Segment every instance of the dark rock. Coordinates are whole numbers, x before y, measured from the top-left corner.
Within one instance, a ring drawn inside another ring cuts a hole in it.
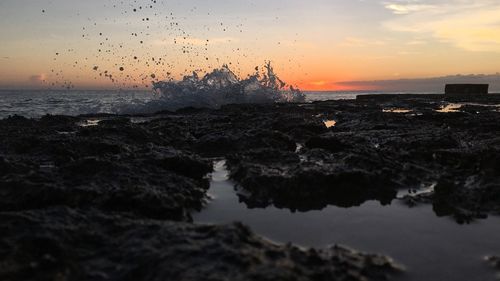
[[[338,246],[324,251],[310,250],[306,251],[290,245],[275,245],[252,234],[249,229],[239,224],[223,226],[200,226],[189,224],[140,219],[118,214],[104,214],[94,210],[83,211],[64,208],[53,208],[42,210],[11,213],[0,212],[0,246],[0,279],[5,280],[171,280],[333,280],[387,280],[389,274],[399,272],[398,267],[389,259],[383,256],[363,254]]]
[[[226,157],[231,176],[239,184],[240,198],[251,207],[265,207],[272,204],[280,208],[303,211],[334,205],[345,207],[360,205],[367,200],[377,200],[383,204],[391,204],[399,190],[429,188],[429,192],[408,196],[401,200],[411,205],[432,204],[437,216],[451,216],[461,223],[500,213],[500,113],[495,106],[468,105],[453,113],[436,112],[444,103],[441,97],[401,97],[378,100],[374,97],[352,101],[333,101],[304,104],[228,105],[218,110],[194,109],[143,116],[145,122],[131,123],[132,116],[97,115],[76,117],[46,116],[38,120],[15,116],[0,121],[0,266],[0,279],[7,280],[331,280],[333,276],[341,280],[380,280],[393,266],[383,257],[363,255],[339,247],[326,252],[305,251],[289,246],[277,246],[256,237],[243,226],[199,226],[188,224],[191,210],[201,208],[206,199],[207,175],[212,169],[211,161],[198,156]],[[384,112],[384,108],[409,108],[407,113]],[[89,118],[100,122],[87,127],[79,126]],[[336,120],[337,126],[327,129],[323,120]]]
[[[296,143],[288,136],[277,131],[271,131],[263,129],[261,130],[254,130],[241,132],[235,132],[227,131],[209,134],[202,137],[196,142],[196,151],[197,151],[206,155],[211,155],[215,156],[220,155],[226,155],[241,151],[245,151],[262,148],[272,148],[293,151],[296,149]]]
[[[383,204],[389,204],[396,194],[396,190],[392,188],[391,178],[384,170],[372,171],[350,167],[346,164],[332,157],[328,152],[321,150],[311,151],[301,159],[297,154],[278,150],[260,150],[230,156],[227,163],[231,173],[231,177],[237,181],[246,192],[240,194],[241,199],[251,207],[265,207],[272,204],[278,207],[288,208],[294,210],[305,211],[313,209],[321,209],[330,204],[345,207],[357,206],[368,200],[374,199],[378,200]]]
[[[327,135],[323,135],[312,137],[306,142],[306,146],[313,149],[318,148],[324,149],[334,153],[336,152],[340,152],[351,147],[355,143],[350,144],[352,140],[352,138],[349,139],[344,137],[342,134],[329,134]],[[349,140],[349,143],[345,142]]]
[[[189,209],[200,209],[204,200],[208,182],[205,177],[212,169],[211,162],[203,160],[191,153],[179,151],[167,145],[167,140],[155,137],[155,133],[130,124],[127,120],[106,121],[94,127],[79,127],[77,118],[69,117],[47,116],[37,120],[16,118],[14,124],[7,119],[0,122],[1,147],[3,156],[0,160],[0,211],[16,211],[37,209],[53,206],[66,206],[84,208],[96,208],[112,211],[124,211],[147,217],[177,220],[189,219]],[[60,134],[63,127],[74,132]],[[21,128],[19,122],[23,123]]]
[[[496,256],[487,256],[485,259],[494,269],[499,270],[500,270],[500,257]]]

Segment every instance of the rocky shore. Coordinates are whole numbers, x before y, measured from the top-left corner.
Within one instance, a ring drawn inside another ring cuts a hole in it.
[[[387,205],[396,200],[408,205],[431,204],[437,216],[448,216],[462,224],[500,212],[500,108],[488,103],[452,105],[438,99],[413,97],[397,99],[317,102],[306,104],[229,105],[217,110],[188,108],[178,111],[136,116],[99,115],[73,117],[63,116],[46,116],[37,120],[14,116],[0,121],[0,280],[288,280],[385,280],[401,270],[388,257],[361,253],[342,247],[319,250],[298,248],[292,245],[277,245],[258,237],[243,225],[206,226],[191,224],[191,213],[202,208],[208,199],[206,195],[213,159],[225,158],[240,199],[251,208],[263,208],[271,205],[296,211],[318,210],[330,205],[351,207],[373,199]]]

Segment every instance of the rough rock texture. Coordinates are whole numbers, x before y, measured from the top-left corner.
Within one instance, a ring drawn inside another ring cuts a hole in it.
[[[496,276],[498,281],[500,278],[500,257],[498,256],[488,256],[484,258],[486,259],[485,260],[488,264],[490,266],[495,270],[497,271],[497,275]]]
[[[47,116],[38,121],[16,117],[0,121],[0,211],[12,211],[36,209],[52,206],[66,206],[84,208],[99,208],[104,210],[129,212],[147,217],[180,220],[188,219],[188,209],[201,208],[208,181],[203,177],[212,170],[211,163],[194,155],[177,150],[168,145],[168,141],[124,120],[103,121],[98,126],[78,127],[76,118]]]
[[[232,172],[232,177],[249,193],[242,193],[239,197],[251,207],[265,207],[272,204],[278,207],[288,208],[294,210],[305,211],[313,209],[321,209],[331,204],[344,207],[357,206],[370,199],[376,199],[385,204],[390,203],[396,195],[396,190],[390,185],[392,184],[390,175],[384,175],[385,170],[377,171],[369,171],[340,162],[332,155],[322,150],[308,150],[299,156],[293,152],[263,149],[235,155],[229,157],[228,164]]]
[[[488,256],[487,258],[486,256],[486,261],[494,268],[498,270],[500,270],[500,257],[496,256]]]
[[[147,116],[122,117],[106,115],[78,117],[46,117],[38,121],[16,117],[0,121],[0,171],[5,175],[0,180],[12,187],[21,186],[26,188],[4,189],[1,209],[12,210],[34,207],[64,204],[77,207],[93,206],[108,209],[130,208],[132,212],[155,218],[186,219],[186,210],[201,207],[207,184],[203,177],[211,168],[211,164],[199,157],[226,157],[233,178],[240,184],[243,200],[251,207],[263,207],[271,204],[296,210],[320,209],[327,205],[352,206],[361,204],[367,200],[377,200],[384,204],[391,203],[400,189],[411,190],[434,187],[435,192],[404,198],[409,205],[425,202],[432,203],[437,215],[452,216],[462,223],[500,211],[500,185],[498,173],[500,165],[500,128],[498,108],[482,97],[482,105],[472,103],[449,107],[437,98],[412,96],[408,98],[361,99],[357,101],[331,101],[306,104],[229,105],[217,110],[193,108]],[[55,199],[53,195],[42,196],[44,188],[64,190]],[[79,195],[68,201],[65,191],[69,185],[78,187],[70,192]],[[92,125],[87,119],[102,120],[97,126],[79,127],[75,124]],[[336,120],[336,125],[328,129],[323,123],[327,120]],[[36,205],[29,196],[38,198]],[[158,204],[147,204],[153,199]],[[33,190],[33,184],[42,188]]]
[[[327,131],[320,119],[303,116],[294,112],[294,106],[248,106],[230,106],[217,111],[209,110],[186,109],[175,113],[165,112],[149,116],[123,116],[101,115],[73,117],[49,116],[34,120],[16,116],[0,121],[0,234],[0,280],[295,280],[386,280],[389,274],[398,270],[391,260],[382,256],[363,254],[339,246],[322,251],[300,249],[290,245],[278,246],[257,237],[242,225],[204,226],[190,224],[190,210],[201,208],[205,202],[208,185],[207,175],[212,169],[212,162],[204,156],[224,157],[241,153],[269,149],[294,155],[298,142],[305,142],[308,138]],[[295,120],[291,126],[286,120]]]
[[[387,273],[399,271],[392,261],[382,256],[362,254],[340,247],[322,251],[310,250],[306,251],[290,245],[278,246],[255,236],[245,227],[239,224],[223,226],[199,226],[190,224],[133,218],[116,214],[103,214],[97,211],[87,210],[83,211],[59,207],[44,210],[0,213],[0,232],[0,279],[5,281],[16,280],[32,281],[57,280],[224,280],[386,280]]]
[[[240,151],[228,150],[222,154],[227,157],[231,175],[240,185],[242,200],[252,207],[264,207],[270,204],[280,207],[303,211],[321,208],[329,204],[341,206],[354,206],[373,199],[385,204],[396,198],[397,190],[418,190],[433,187],[435,192],[404,198],[410,205],[422,202],[432,203],[437,216],[453,216],[460,223],[484,217],[489,213],[500,214],[500,178],[499,174],[500,128],[498,107],[490,105],[466,104],[451,107],[451,112],[446,112],[448,103],[417,98],[381,102],[339,101],[321,102],[305,105],[285,105],[261,108],[253,115],[248,112],[248,107],[239,111],[245,115],[246,125],[234,124],[244,132],[249,124],[255,124],[267,130],[272,128],[287,136],[298,144],[296,152],[287,145],[268,145],[254,146]],[[333,128],[317,125],[326,120],[338,121]],[[239,107],[235,106],[230,110],[237,111]]]
[[[212,169],[211,157],[225,157],[232,177],[239,184],[240,198],[251,207],[265,207],[272,204],[282,208],[303,211],[322,208],[330,204],[346,207],[358,205],[370,199],[389,205],[400,190],[422,191],[399,198],[409,205],[432,204],[437,215],[454,217],[460,223],[500,212],[500,113],[498,107],[473,104],[443,108],[446,104],[435,98],[414,97],[394,99],[320,102],[309,104],[233,105],[216,110],[192,109],[138,116],[99,115],[74,117],[49,116],[36,120],[16,117],[0,120],[0,253],[0,280],[382,280],[395,268],[388,259],[354,252],[343,248],[333,248],[324,252],[300,250],[292,246],[277,246],[256,237],[241,225],[219,226],[202,226],[189,224],[191,210],[201,208],[205,202],[208,183],[206,176]],[[327,128],[323,121],[336,120],[336,126]]]

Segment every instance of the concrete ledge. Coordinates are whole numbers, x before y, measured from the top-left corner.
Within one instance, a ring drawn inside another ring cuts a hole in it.
[[[488,94],[489,86],[488,84],[447,84],[445,87],[445,95],[484,95]]]
[[[374,94],[358,95],[355,100],[362,101],[373,101],[380,102],[398,100],[432,100],[439,101],[462,102],[473,102],[496,103],[500,103],[500,93],[494,93],[490,94],[486,94],[458,95],[432,94]]]

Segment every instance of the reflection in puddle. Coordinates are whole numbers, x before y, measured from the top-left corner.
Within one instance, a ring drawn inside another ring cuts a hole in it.
[[[131,116],[130,121],[132,124],[137,124],[149,122],[160,118],[158,117],[132,117]]]
[[[39,167],[42,170],[47,170],[54,169],[55,167],[55,163],[53,162],[44,162],[40,164]]]
[[[334,120],[328,120],[324,121],[324,123],[327,128],[331,128],[335,126],[338,123]]]
[[[388,109],[383,109],[383,112],[386,113],[408,113],[412,111],[412,110],[401,108],[392,108]]]
[[[249,226],[258,234],[277,242],[292,242],[299,245],[322,248],[334,244],[342,244],[359,250],[389,255],[407,268],[407,274],[403,274],[398,280],[495,280],[494,272],[485,264],[483,257],[500,253],[500,242],[497,237],[500,230],[500,218],[494,217],[467,225],[459,225],[451,219],[437,217],[429,205],[408,208],[396,200],[390,206],[381,206],[378,202],[368,201],[358,207],[346,208],[331,206],[319,211],[300,212],[293,213],[288,210],[271,207],[264,209],[248,209],[245,204],[240,203],[232,181],[228,180],[228,173],[222,161],[216,163],[209,192],[214,198],[202,212],[193,214],[194,222],[199,223],[212,223],[219,224],[240,221]]]
[[[303,147],[303,145],[299,143],[296,143],[296,148],[295,152],[297,153],[301,152],[300,151]]]
[[[438,184],[435,182],[427,186],[422,186],[421,188],[415,189],[403,190],[399,190],[397,194],[397,198],[401,199],[407,196],[414,197],[419,196],[417,195],[429,194],[435,191],[435,186]]]
[[[86,119],[88,120],[83,121],[78,124],[78,126],[83,127],[89,127],[98,126],[100,121],[103,121],[99,119]]]
[[[459,112],[463,105],[461,104],[454,103],[449,103],[449,104],[442,106],[439,110],[435,110],[438,112],[445,113]]]

